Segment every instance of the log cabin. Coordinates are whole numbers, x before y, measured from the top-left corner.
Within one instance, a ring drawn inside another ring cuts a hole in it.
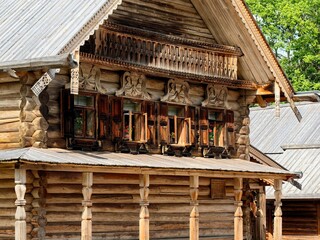
[[[211,1],[189,0],[117,0],[47,1],[43,0],[17,1],[6,0],[1,6],[0,77],[0,216],[0,238],[21,240],[32,239],[68,240],[111,239],[220,239],[265,239],[266,220],[265,215],[265,187],[271,178],[274,186],[274,240],[282,239],[281,191],[283,182],[298,177],[294,172],[250,162],[249,137],[250,127],[249,106],[256,103],[264,107],[269,101],[275,101],[275,115],[280,115],[279,101],[287,101],[296,117],[301,121],[301,116],[294,102],[295,93],[243,0]]]
[[[319,94],[305,93],[299,95],[304,97],[304,102],[297,106],[303,116],[302,122],[297,121],[287,105],[281,105],[282,116],[275,125],[273,110],[269,108],[265,109],[255,108],[251,109],[250,116],[252,120],[251,131],[250,136],[251,142],[256,148],[263,149],[264,157],[268,156],[272,160],[283,170],[282,166],[294,172],[300,172],[302,178],[297,180],[293,185],[287,182],[283,186],[282,195],[283,208],[283,239],[290,240],[315,240],[320,238],[320,183],[319,172],[320,150],[319,142],[320,130],[320,103]],[[273,203],[274,199],[271,189],[267,189],[267,210],[266,214],[268,225],[268,232],[272,232]],[[267,138],[273,138],[275,141],[268,141]],[[273,164],[264,163],[267,165],[277,167]],[[260,160],[259,154],[253,154]],[[272,133],[269,129],[275,129]]]

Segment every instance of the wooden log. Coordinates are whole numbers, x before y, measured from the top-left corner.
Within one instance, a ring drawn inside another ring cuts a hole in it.
[[[93,194],[137,194],[138,190],[131,187],[127,185],[103,185],[97,184],[93,190]],[[189,191],[188,187],[184,186],[168,186],[150,186],[150,195],[154,194],[183,195],[189,195]],[[66,184],[62,186],[57,184],[49,184],[47,189],[48,193],[59,193],[62,191],[67,194],[70,193],[81,193],[81,186],[73,184]],[[210,191],[209,187],[200,187],[199,190],[200,190],[199,195],[204,196],[209,195]]]
[[[4,82],[5,83],[19,82],[19,79],[11,77],[8,73],[4,72],[1,72],[0,75],[0,82],[2,86]]]
[[[16,96],[18,97],[8,98],[7,97],[1,98],[0,96],[0,110],[4,111],[16,111],[20,109],[21,97],[19,96],[20,97]]]
[[[45,118],[43,117],[36,117],[32,122],[34,126],[34,129],[37,130],[47,130],[49,126],[49,125]]]
[[[5,110],[4,112],[4,110],[0,110],[0,118],[1,122],[3,120],[14,120],[19,118],[20,110],[15,110],[9,111]]]
[[[1,121],[0,119],[0,132],[17,132],[19,131],[20,123],[21,125],[20,120],[19,118],[15,118],[17,119],[7,120],[2,121],[4,120]]]
[[[15,148],[19,148],[21,147],[21,143],[17,143],[19,142],[15,143],[0,143],[0,149],[6,149]]]
[[[15,97],[20,98],[20,90],[22,85],[20,83],[16,82],[12,83],[10,83],[0,84],[1,93],[0,94],[0,98],[7,97],[12,98],[12,96],[17,96]]]
[[[4,132],[0,132],[0,143],[19,143],[20,139],[20,137],[19,132],[9,132],[11,133]]]

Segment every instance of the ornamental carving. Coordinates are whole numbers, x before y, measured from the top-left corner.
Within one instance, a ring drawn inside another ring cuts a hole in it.
[[[180,80],[174,79],[172,79],[168,81],[167,88],[167,93],[163,98],[162,96],[161,101],[172,102],[186,104],[193,104],[189,96],[189,90],[190,88],[188,82]]]
[[[202,102],[202,106],[205,107],[225,107],[225,105],[227,97],[227,88],[224,86],[209,84],[208,85],[206,90],[207,94],[207,99],[206,99]]]
[[[100,92],[98,93],[106,94],[108,93],[106,89],[105,88],[101,86],[101,82],[100,79],[101,73],[100,68],[97,67],[93,65],[82,64],[80,67],[79,80],[79,86],[81,89],[88,90],[94,90]]]
[[[121,89],[117,91],[116,92],[116,96],[124,96],[129,97],[140,98],[148,100],[152,99],[150,95],[147,91],[146,86],[146,79],[145,75],[137,73],[138,72],[125,72],[122,77],[121,82]]]

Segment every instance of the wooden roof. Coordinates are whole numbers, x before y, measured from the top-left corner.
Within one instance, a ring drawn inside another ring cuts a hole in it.
[[[232,0],[228,1],[220,0],[207,1],[193,0],[157,0],[111,0],[65,1],[61,0],[53,1],[38,0],[24,1],[16,1],[4,0],[0,7],[1,12],[0,21],[0,31],[5,34],[0,35],[0,69],[8,68],[8,62],[14,62],[17,69],[17,61],[22,61],[51,56],[56,56],[63,53],[69,54],[84,43],[94,32],[106,19],[119,24],[141,28],[150,31],[156,31],[166,35],[175,36],[202,42],[240,47],[244,55],[239,60],[238,79],[250,81],[259,86],[272,84],[277,81],[299,119],[299,114],[296,110],[292,99],[294,91],[257,25],[247,6],[243,0]]]
[[[301,122],[297,121],[288,105],[282,106],[280,119],[276,119],[271,108],[264,109],[256,108],[251,109],[250,114],[251,119],[250,136],[251,144],[282,166],[290,171],[297,172],[302,172],[303,177],[297,180],[302,186],[302,190],[300,190],[290,184],[285,184],[283,188],[283,197],[287,199],[320,199],[320,178],[319,176],[320,168],[320,103],[304,103],[297,106],[303,117]],[[272,191],[270,191],[270,197],[273,197]]]
[[[23,149],[3,150],[0,151],[0,163],[17,162],[34,165],[32,167],[39,166],[43,169],[48,169],[50,165],[52,169],[60,169],[61,171],[73,169],[77,166],[92,171],[130,172],[136,174],[140,172],[152,172],[152,174],[173,175],[187,175],[198,174],[201,176],[218,176],[231,177],[262,178],[287,179],[295,176],[295,174],[285,170],[262,165],[239,159],[217,159],[198,157],[194,158],[186,157],[174,157],[170,156],[142,154],[138,155],[108,152],[85,152],[73,150],[68,150],[51,148],[47,149],[31,148],[21,148]],[[48,164],[45,168],[41,164]]]

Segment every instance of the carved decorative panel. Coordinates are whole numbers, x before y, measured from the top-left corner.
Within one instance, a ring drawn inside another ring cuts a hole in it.
[[[116,96],[125,96],[129,97],[140,98],[148,100],[152,98],[151,97],[146,88],[146,80],[145,75],[137,73],[138,72],[125,72],[122,77],[121,82],[121,89],[117,91],[116,92]]]
[[[225,86],[219,85],[208,84],[206,91],[207,93],[207,98],[202,102],[202,106],[205,107],[225,107],[226,100],[228,92],[227,93],[227,89]]]
[[[107,94],[107,90],[101,86],[100,78],[101,72],[99,68],[93,65],[83,64],[80,67],[79,85],[80,89],[87,90],[94,90],[99,92],[103,94]]]
[[[172,79],[168,81],[167,88],[167,93],[163,98],[162,96],[161,101],[167,102],[171,102],[187,104],[193,104],[189,96],[189,90],[190,88],[188,82],[181,80],[176,79]]]

